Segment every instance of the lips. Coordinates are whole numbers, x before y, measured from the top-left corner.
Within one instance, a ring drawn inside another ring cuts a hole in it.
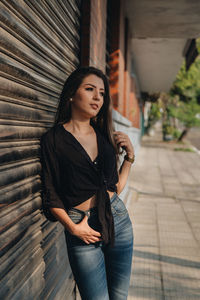
[[[96,104],[91,104],[91,107],[96,110],[98,109],[98,105]]]

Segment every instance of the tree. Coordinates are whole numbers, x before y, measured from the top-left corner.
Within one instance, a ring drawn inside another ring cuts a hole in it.
[[[196,98],[199,102],[200,104],[200,56],[199,54],[194,62],[190,67],[188,71],[186,70],[186,66],[185,59],[178,73],[176,78],[170,91],[170,96],[178,95],[180,96],[180,100],[186,102],[190,101],[191,99]],[[200,38],[196,40],[196,43],[197,49],[200,55],[200,52]]]
[[[200,106],[197,102],[196,99],[192,99],[191,101],[187,102],[182,102],[180,101],[175,105],[170,104],[168,107],[168,114],[172,117],[177,118],[178,120],[182,122],[182,123],[185,127],[183,131],[178,139],[180,141],[186,136],[190,128],[195,127],[200,127]]]
[[[180,70],[177,75],[176,79],[170,91],[169,95],[171,99],[178,99],[175,104],[170,104],[168,108],[168,114],[175,118],[179,119],[183,123],[185,127],[182,133],[179,138],[180,141],[187,134],[188,130],[192,127],[200,126],[200,118],[199,120],[200,112],[200,56],[199,54],[195,61],[190,67],[188,71],[186,71],[185,60]],[[197,49],[200,55],[200,38],[196,40]]]
[[[184,61],[180,69],[169,93],[163,93],[150,95],[144,94],[145,99],[154,102],[152,105],[149,116],[148,125],[147,129],[151,127],[161,116],[160,112],[162,112],[163,126],[163,132],[173,132],[173,136],[177,136],[178,132],[176,123],[177,119],[182,123],[185,127],[179,138],[180,141],[187,134],[188,130],[192,127],[200,126],[200,37],[196,42],[197,49],[199,54],[193,63],[187,71],[185,61]]]

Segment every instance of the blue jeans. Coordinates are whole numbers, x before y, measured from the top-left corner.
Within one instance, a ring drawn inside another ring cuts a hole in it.
[[[123,300],[127,299],[130,279],[133,248],[133,234],[132,225],[126,208],[123,202],[115,192],[111,198],[111,207],[114,219],[115,233],[115,244],[113,248],[103,242],[99,242],[87,244],[77,237],[72,235],[65,229],[65,233],[69,259],[70,265],[81,296],[82,300]],[[78,223],[84,218],[85,214],[89,213],[88,224],[95,230],[100,231],[100,224],[98,220],[97,208],[93,208],[86,212],[73,208],[68,211],[68,213],[73,222]]]

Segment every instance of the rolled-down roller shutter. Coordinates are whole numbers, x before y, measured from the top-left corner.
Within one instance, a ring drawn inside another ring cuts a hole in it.
[[[0,299],[32,299],[36,300],[53,299],[74,299],[74,283],[68,261],[62,226],[56,223],[48,222],[41,213],[41,180],[40,176],[41,168],[39,157],[39,148],[40,136],[53,125],[59,95],[67,75],[79,64],[80,16],[80,0],[1,0],[0,6],[1,30],[1,44],[0,119],[0,235],[1,260],[0,269]]]

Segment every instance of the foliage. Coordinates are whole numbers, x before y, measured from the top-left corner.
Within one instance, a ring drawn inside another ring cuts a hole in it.
[[[196,43],[199,54],[193,63],[187,71],[186,69],[185,60],[177,76],[169,93],[160,93],[160,95],[153,95],[151,100],[156,98],[157,102],[152,103],[148,121],[148,129],[158,120],[162,117],[163,123],[163,135],[170,135],[180,140],[187,134],[189,128],[193,127],[200,126],[200,38],[196,40]],[[181,134],[177,127],[180,124],[186,126]],[[177,120],[181,122],[178,124]]]
[[[164,122],[163,125],[163,134],[168,135],[173,135],[174,129],[174,127],[169,124],[171,123],[167,122]]]
[[[200,38],[196,39],[196,45],[198,53],[200,53]]]
[[[199,54],[192,65],[190,66],[189,70],[186,70],[185,60],[180,70],[177,75],[176,79],[167,97],[165,97],[165,101],[164,120],[173,121],[178,119],[185,127],[181,135],[178,129],[174,128],[173,136],[181,140],[187,133],[188,129],[192,127],[200,127],[200,37],[196,42],[197,49]],[[172,131],[172,127],[170,130]]]
[[[200,55],[199,55],[198,56],[187,72],[186,67],[185,61],[184,61],[180,70],[177,75],[175,82],[174,82],[170,92],[170,96],[179,95],[181,101],[188,102],[194,99],[200,104]],[[199,53],[200,54],[200,39],[196,39],[196,45]]]
[[[149,117],[150,120],[155,121],[159,120],[161,116],[160,108],[158,103],[152,103]]]
[[[153,126],[156,122],[157,121],[161,118],[161,113],[159,103],[152,103],[151,106],[148,118],[148,126],[147,130],[148,129]]]
[[[181,133],[181,131],[174,127],[173,133],[173,137],[176,139],[178,139],[180,137]]]
[[[174,148],[174,151],[180,151],[191,152],[195,152],[195,150],[191,148]]]
[[[185,126],[187,128],[196,127],[200,127],[200,118],[198,117],[200,114],[200,106],[196,101],[195,99],[190,100],[192,101],[186,103],[182,102],[180,102],[176,105],[172,105],[171,103],[168,107],[168,112],[170,116],[176,118],[182,122]]]
[[[171,137],[171,139],[178,139],[181,134],[180,129],[179,131],[176,127],[172,126],[170,120],[163,122],[162,128],[163,134],[163,136],[164,140],[166,135],[170,135]]]

